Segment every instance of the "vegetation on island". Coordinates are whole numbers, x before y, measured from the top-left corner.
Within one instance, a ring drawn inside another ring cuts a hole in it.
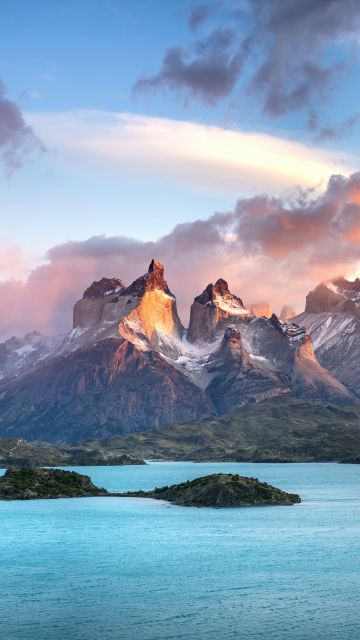
[[[92,482],[89,476],[84,475],[71,471],[66,471],[57,469],[35,468],[24,467],[22,468],[13,468],[7,469],[4,476],[0,477],[0,500],[19,500],[42,499],[85,497],[104,496],[109,495],[105,489],[96,487]]]
[[[180,506],[213,507],[236,507],[282,505],[289,505],[300,503],[301,499],[299,495],[285,492],[255,478],[243,477],[236,474],[213,474],[182,483],[155,489],[147,492],[143,491],[127,492],[125,496],[148,498],[167,501]]]

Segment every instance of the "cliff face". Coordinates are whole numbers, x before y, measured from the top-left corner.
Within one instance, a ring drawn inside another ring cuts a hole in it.
[[[327,369],[340,381],[353,391],[360,395],[360,280],[349,281],[344,278],[338,278],[321,284],[307,295],[305,311],[294,320],[305,326],[313,341],[315,354],[321,365]]]
[[[344,386],[338,380],[319,364],[314,352],[311,338],[302,327],[293,323],[281,323],[274,314],[270,319],[258,318],[249,324],[248,339],[254,354],[265,357],[271,368],[279,373],[287,383],[294,394],[299,397],[307,398],[311,397],[333,402],[351,402],[352,396]]]
[[[195,342],[200,340],[209,341],[213,339],[216,335],[217,331],[225,329],[228,322],[235,321],[249,317],[251,314],[244,306],[242,300],[230,292],[226,280],[220,279],[214,284],[210,283],[202,293],[194,299],[190,312],[190,320],[187,338],[190,342]]]
[[[56,442],[74,442],[111,435],[153,429],[161,425],[179,420],[189,420],[214,414],[214,409],[209,398],[186,377],[170,365],[157,352],[140,350],[126,340],[115,338],[98,341],[95,345],[49,361],[37,370],[22,378],[2,392],[0,402],[0,432],[3,437],[18,437]]]
[[[288,385],[277,373],[263,368],[252,359],[241,338],[240,331],[229,327],[225,332],[220,348],[215,354],[209,368],[212,378],[206,390],[220,414],[235,409],[250,402],[259,402],[267,398],[290,392]]]
[[[354,281],[349,281],[344,278],[338,278],[326,283],[321,283],[312,291],[306,296],[306,302],[305,313],[340,312],[358,314],[360,307],[360,279],[358,278]]]
[[[164,266],[154,259],[150,265],[148,273],[137,280],[125,290],[124,294],[127,298],[127,306],[133,297],[137,300],[129,314],[125,314],[119,325],[119,333],[122,337],[135,344],[140,348],[151,348],[159,351],[162,345],[165,350],[168,342],[181,340],[184,331],[177,312],[176,299],[169,289],[164,277]]]

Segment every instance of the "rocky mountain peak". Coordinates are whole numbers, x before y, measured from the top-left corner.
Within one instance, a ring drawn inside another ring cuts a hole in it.
[[[222,323],[228,319],[236,319],[249,316],[249,311],[245,308],[241,299],[229,291],[228,283],[224,279],[220,278],[214,284],[210,283],[200,295],[196,296],[191,307],[189,328],[187,337],[190,342],[194,342],[197,340],[203,340],[207,341],[212,339],[219,328],[224,329]]]
[[[148,271],[149,273],[153,273],[157,276],[163,278],[164,274],[164,265],[160,261],[155,258],[153,258],[149,266]]]
[[[242,341],[241,340],[241,336],[240,331],[233,327],[228,327],[225,331],[223,339],[225,343],[228,342],[235,344],[237,344]]]
[[[360,297],[360,278],[357,278],[353,281],[349,281],[342,276],[332,280],[330,284],[331,284],[335,287],[342,293],[348,297],[352,296],[352,294]]]
[[[208,284],[204,291],[193,300],[204,305],[214,305],[221,306],[225,302],[231,302],[234,306],[245,310],[242,300],[238,297],[230,292],[227,282],[224,279],[220,278],[214,284],[212,283]]]
[[[118,278],[109,278],[103,277],[98,281],[94,281],[85,291],[83,295],[83,299],[89,299],[103,297],[104,295],[108,295],[117,291],[124,288],[125,286],[124,282]]]
[[[124,292],[130,301],[136,300],[135,306],[124,317],[119,325],[119,334],[139,347],[148,348],[149,344],[153,349],[166,353],[173,348],[171,342],[181,340],[183,333],[183,328],[177,312],[175,296],[171,292],[164,277],[164,266],[160,261],[153,259],[149,266],[148,272],[133,282]]]
[[[356,314],[358,310],[358,305],[360,305],[360,281],[358,277],[353,281],[349,281],[342,277],[330,281],[321,283],[312,291],[306,296],[306,302],[305,313],[322,313],[326,312],[343,313],[349,313]]]
[[[215,295],[225,296],[229,294],[231,294],[230,293],[227,281],[226,282],[223,278],[219,278],[215,283],[213,286],[213,291]]]
[[[226,328],[221,344],[220,348],[220,352],[224,359],[224,360],[228,361],[229,358],[232,359],[240,360],[243,366],[246,364],[246,366],[252,366],[250,361],[249,354],[244,345],[242,339],[240,331],[236,328],[230,326]]]
[[[156,259],[152,259],[148,269],[148,272],[133,282],[126,290],[127,295],[135,295],[139,297],[143,296],[146,291],[150,291],[159,290],[170,296],[174,297],[170,290],[164,277],[164,265]]]

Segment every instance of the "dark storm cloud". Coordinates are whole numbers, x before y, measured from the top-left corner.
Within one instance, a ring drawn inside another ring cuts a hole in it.
[[[160,70],[157,74],[142,78],[136,85],[136,90],[163,87],[182,91],[186,97],[197,97],[208,103],[213,104],[231,94],[237,85],[243,89],[242,95],[258,100],[261,109],[267,116],[278,117],[294,111],[315,112],[316,107],[326,99],[346,75],[347,63],[356,47],[355,41],[360,27],[360,1],[353,0],[251,0],[238,3],[238,8],[234,10],[234,3],[223,1],[220,14],[217,3],[205,4],[194,7],[189,24],[193,29],[203,23],[211,12],[218,21],[218,26],[208,37],[207,41],[196,39],[190,47],[174,46],[166,51]],[[321,138],[339,137],[349,132],[352,123],[341,125],[319,125],[315,128]],[[334,61],[332,48],[337,44],[349,57],[342,57],[342,62]],[[230,32],[232,37],[222,42],[221,37]],[[211,44],[211,37],[218,41],[216,49]]]
[[[34,152],[38,152],[43,150],[43,145],[34,133],[31,127],[27,125],[19,108],[15,103],[7,98],[4,86],[0,80],[0,157],[8,174],[11,174],[22,166],[25,158]]]

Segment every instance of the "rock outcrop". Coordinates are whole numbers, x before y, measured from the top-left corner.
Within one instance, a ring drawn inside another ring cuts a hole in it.
[[[219,414],[231,411],[250,402],[260,402],[267,398],[274,397],[284,393],[289,393],[290,389],[281,377],[276,373],[260,366],[250,355],[243,342],[240,333],[237,329],[229,327],[225,332],[220,348],[216,351],[208,368],[212,378],[206,389]]]
[[[141,491],[124,494],[125,496],[149,498],[168,501],[176,505],[194,507],[234,507],[291,505],[302,502],[300,496],[296,494],[290,494],[254,478],[244,477],[234,474],[213,474],[179,484],[158,488],[148,492]]]
[[[125,288],[125,284],[121,279],[115,278],[108,278],[104,277],[99,281],[94,281],[85,291],[82,298],[86,299],[99,298],[116,293]]]
[[[218,279],[214,284],[210,283],[202,293],[194,299],[190,312],[190,321],[187,336],[188,341],[193,343],[200,340],[209,341],[213,339],[216,335],[217,331],[225,329],[228,322],[232,320],[236,321],[251,316],[250,312],[245,308],[241,299],[230,292],[226,281],[222,279]]]
[[[352,394],[330,373],[320,365],[314,353],[311,337],[307,334],[305,329],[296,323],[281,323],[274,313],[270,319],[256,318],[248,326],[247,339],[253,354],[265,358],[272,370],[278,373],[296,396],[306,398],[315,398],[333,402],[347,403],[355,400]]]

